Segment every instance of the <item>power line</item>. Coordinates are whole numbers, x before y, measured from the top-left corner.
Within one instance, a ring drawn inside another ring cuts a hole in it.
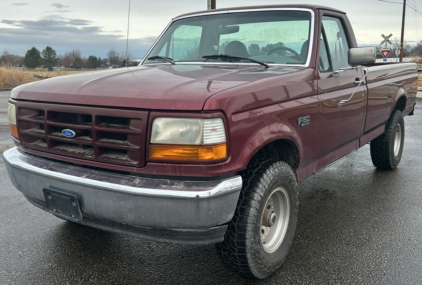
[[[391,3],[395,4],[399,4],[402,5],[403,3],[391,1],[383,0],[378,0],[376,1]]]
[[[420,12],[414,7],[409,4],[405,5],[407,6],[413,10],[417,13],[422,14],[421,12]]]
[[[384,2],[388,3],[397,4],[403,5],[403,2],[399,2],[384,0],[378,0],[376,1]],[[422,15],[422,13],[418,11],[415,7],[416,7],[416,5],[412,6],[411,5],[407,3],[406,6],[407,6],[416,12]]]
[[[419,0],[417,3],[416,0],[414,1],[414,5],[417,9],[422,10],[422,2]]]

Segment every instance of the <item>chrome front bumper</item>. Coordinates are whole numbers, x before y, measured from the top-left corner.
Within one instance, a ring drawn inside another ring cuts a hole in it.
[[[51,189],[76,196],[78,200],[82,218],[76,222],[101,229],[134,235],[148,239],[186,244],[207,244],[222,241],[228,222],[232,219],[237,203],[243,180],[238,176],[217,180],[188,181],[173,179],[156,179],[120,174],[67,164],[42,158],[21,152],[15,147],[4,152],[3,156],[9,176],[15,187],[33,204],[56,215],[48,206],[43,189]],[[73,220],[69,217],[60,216],[66,219]]]

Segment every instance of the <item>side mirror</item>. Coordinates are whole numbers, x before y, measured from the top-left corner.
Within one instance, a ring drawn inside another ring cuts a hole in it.
[[[362,48],[353,48],[349,49],[348,54],[348,61],[351,66],[363,65],[374,64],[376,60],[376,51],[375,47],[364,47]]]

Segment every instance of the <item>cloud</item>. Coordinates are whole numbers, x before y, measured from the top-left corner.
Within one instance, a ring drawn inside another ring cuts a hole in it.
[[[18,6],[29,5],[29,3],[14,3],[11,5]]]
[[[52,10],[48,11],[43,12],[45,13],[67,13],[75,11],[73,10]]]
[[[126,48],[126,40],[122,31],[117,30],[110,32],[88,20],[67,18],[57,15],[50,15],[38,20],[1,20],[0,23],[10,26],[5,28],[0,28],[0,38],[2,38],[2,47],[13,54],[24,54],[29,49],[34,46],[41,50],[46,46],[50,46],[54,48],[58,54],[63,54],[73,49],[80,49],[85,57],[92,55],[104,57],[110,49],[114,49],[118,51],[124,51]],[[155,37],[143,37],[145,38],[129,39],[129,49],[132,55],[136,58],[141,58],[146,52],[155,40]],[[23,50],[15,50],[18,47]]]
[[[74,31],[78,30],[82,26],[87,26],[93,23],[89,20],[77,19],[69,19],[59,16],[51,15],[39,20],[2,20],[0,23],[7,24],[13,27],[17,28],[21,28],[30,31],[38,30],[45,31]],[[99,30],[101,29],[98,27],[90,27],[92,28],[96,28]]]
[[[55,3],[50,6],[54,7],[58,9],[61,9],[65,8],[70,7],[70,6],[59,4],[61,3]]]

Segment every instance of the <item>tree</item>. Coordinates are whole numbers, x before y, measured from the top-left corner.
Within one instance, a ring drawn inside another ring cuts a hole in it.
[[[118,65],[119,67],[121,58],[118,52],[112,49],[113,50],[110,50],[107,54],[110,64],[111,65]]]
[[[75,49],[70,52],[69,53],[69,54],[73,61],[77,58],[82,58],[81,51],[77,49]]]
[[[73,64],[73,60],[70,54],[71,53],[65,53],[63,57],[63,66],[67,67],[71,67]]]
[[[11,65],[13,60],[12,57],[7,50],[4,50],[3,53],[0,58],[0,65]]]
[[[44,67],[47,67],[49,71],[51,71],[53,66],[56,66],[58,58],[57,59],[56,51],[49,46],[47,46],[42,52]]]
[[[120,65],[121,67],[125,67],[126,65],[126,60],[127,62],[127,66],[130,66],[131,64],[132,58],[133,58],[130,52],[129,51],[126,55],[126,52],[121,52],[120,55]],[[199,51],[199,46],[198,49]]]
[[[417,44],[412,50],[412,55],[417,56],[422,56],[422,39],[421,41],[417,43]]]
[[[73,64],[73,68],[80,69],[83,67],[83,61],[80,57],[76,57],[78,58],[75,58]]]
[[[40,53],[40,51],[34,47],[31,48],[31,49],[26,52],[23,62],[24,65],[29,68],[35,68],[41,65],[42,63],[42,59]]]
[[[250,56],[256,56],[261,54],[259,45],[257,44],[251,44],[248,48],[248,52]]]
[[[284,43],[280,42],[276,42],[278,43],[272,44],[270,43],[266,45],[267,46],[261,48],[261,54],[266,54],[271,51],[274,50],[274,53],[278,55],[285,55],[286,51],[287,50],[279,49],[276,48],[280,48],[285,47]]]
[[[94,70],[100,66],[100,60],[95,56],[91,56],[93,55],[89,56],[86,62],[87,68],[94,69]]]

